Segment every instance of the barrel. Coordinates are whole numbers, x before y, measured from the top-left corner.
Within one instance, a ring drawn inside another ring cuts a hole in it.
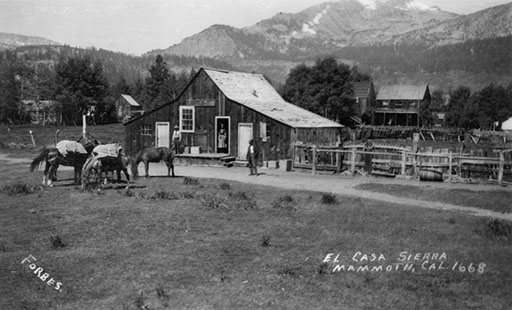
[[[419,177],[420,181],[425,181],[442,182],[443,180],[443,176],[442,172],[436,170],[428,169],[423,169],[419,171]]]

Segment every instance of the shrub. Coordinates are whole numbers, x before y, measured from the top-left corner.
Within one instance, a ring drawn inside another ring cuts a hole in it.
[[[205,194],[203,198],[203,204],[206,208],[214,210],[221,209],[228,209],[228,207],[225,202],[224,198],[218,195],[210,194]]]
[[[330,265],[328,263],[324,262],[320,264],[318,268],[318,274],[328,274],[332,273],[332,269]]]
[[[8,184],[3,186],[2,189],[3,192],[9,195],[13,195],[28,194],[34,193],[36,191],[36,187],[23,183],[16,183],[12,184]]]
[[[324,204],[337,204],[337,200],[335,194],[333,193],[324,193],[323,195],[322,193],[321,203]]]
[[[263,247],[269,247],[271,245],[270,242],[270,236],[266,235],[264,235],[261,240],[260,246],[261,245]]]
[[[295,203],[296,205],[296,203],[292,196],[288,195],[286,195],[278,198],[276,202],[275,200],[272,204],[273,208],[278,209],[291,210],[295,210],[296,208]]]
[[[220,188],[224,190],[229,190],[233,187],[230,186],[232,185],[226,182],[225,182],[220,184]]]
[[[158,190],[160,191],[155,192],[153,196],[154,199],[171,200],[175,200],[180,198],[175,194],[174,193],[163,190]]]
[[[234,201],[236,209],[237,208],[246,209],[256,209],[257,207],[257,202],[254,200],[255,199],[245,192],[236,192],[234,193],[230,193],[229,195]]]
[[[182,194],[185,199],[191,199],[195,198],[195,194],[192,192],[183,192]]]
[[[187,177],[185,177],[184,180],[183,184],[188,185],[199,185],[199,180],[195,178]]]
[[[135,196],[135,193],[129,189],[125,189],[127,190],[120,191],[120,193],[122,196],[131,197]]]
[[[60,236],[58,235],[56,236],[50,235],[50,241],[53,247],[56,248],[62,248],[66,246],[63,242]]]
[[[497,219],[492,220],[488,220],[485,225],[483,231],[483,235],[491,239],[496,240],[512,240],[512,223]]]
[[[167,295],[164,288],[162,284],[158,284],[156,288],[156,292],[158,297],[161,298],[166,298],[167,296]]]

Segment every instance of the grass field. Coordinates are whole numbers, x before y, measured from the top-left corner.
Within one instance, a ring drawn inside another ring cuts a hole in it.
[[[26,125],[19,125],[8,127],[4,125],[0,125],[0,147],[4,152],[17,153],[34,153],[49,145],[55,145],[55,136],[58,129],[58,140],[79,140],[82,136],[82,126],[44,126],[28,124]],[[87,126],[87,133],[102,143],[124,142],[124,128],[122,124],[109,124],[111,125],[91,126]],[[32,132],[37,147],[33,147],[30,131]]]
[[[496,185],[496,190],[475,191],[468,189],[445,189],[437,187],[431,187],[427,185],[420,187],[412,185],[388,184],[382,184],[369,183],[357,185],[355,188],[357,189],[389,194],[394,196],[418,199],[426,201],[439,202],[490,210],[505,213],[512,213],[512,194],[510,191],[500,190]]]
[[[460,213],[423,209],[320,193],[279,190],[274,188],[208,179],[154,177],[137,181],[135,188],[128,190],[112,187],[101,192],[82,190],[70,185],[71,171],[59,171],[59,177],[67,180],[52,188],[39,188],[40,176],[28,173],[28,165],[1,165],[0,216],[0,309],[504,309],[512,303],[512,270],[510,262],[512,255],[512,225],[507,222],[474,217]],[[416,188],[411,189],[419,197],[425,194]]]

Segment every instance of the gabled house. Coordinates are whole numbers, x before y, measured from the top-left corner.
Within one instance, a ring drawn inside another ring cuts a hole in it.
[[[319,144],[336,143],[340,137],[343,126],[285,101],[262,75],[205,68],[201,68],[177,99],[144,114],[125,123],[125,149],[130,155],[147,146],[170,146],[173,127],[178,126],[182,136],[181,144],[185,149],[192,148],[202,153],[230,155],[240,160],[245,160],[249,140],[253,139],[260,150],[264,160],[290,159],[293,155],[293,145],[298,142]]]
[[[62,103],[54,100],[23,100],[18,104],[18,109],[19,113],[26,116],[32,123],[37,124],[44,124],[42,125],[50,124],[54,125],[62,123]]]
[[[117,117],[119,121],[125,121],[135,116],[138,116],[144,113],[142,106],[140,105],[129,95],[122,94],[115,102],[115,105],[117,113]]]
[[[420,127],[420,111],[422,104],[430,102],[431,98],[430,90],[428,85],[386,85],[381,87],[377,95],[375,109],[372,122],[374,125],[389,126],[407,126]]]
[[[362,116],[369,111],[370,108],[374,106],[375,98],[375,92],[374,85],[372,81],[364,81],[360,82],[355,82],[353,87],[354,91],[354,98],[358,104],[360,109],[360,116]]]

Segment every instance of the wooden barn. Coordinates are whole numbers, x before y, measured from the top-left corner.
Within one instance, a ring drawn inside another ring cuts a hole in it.
[[[117,117],[119,121],[126,121],[133,117],[141,115],[144,112],[142,106],[138,104],[136,100],[129,95],[122,94],[115,102],[116,109],[117,113]]]
[[[322,144],[336,143],[340,137],[343,126],[285,101],[262,75],[205,68],[201,68],[177,99],[153,110],[124,124],[126,134],[125,149],[130,155],[147,146],[169,146],[174,127],[178,126],[182,134],[182,156],[207,154],[233,157],[245,161],[249,140],[253,139],[260,150],[262,160],[290,159],[293,155],[293,146],[296,142]]]
[[[419,86],[415,85],[387,85],[380,88],[376,100],[376,104],[373,119],[373,125],[392,126],[405,126],[420,127],[420,110],[423,103],[430,102],[431,98],[430,90],[428,85],[423,85]]]

